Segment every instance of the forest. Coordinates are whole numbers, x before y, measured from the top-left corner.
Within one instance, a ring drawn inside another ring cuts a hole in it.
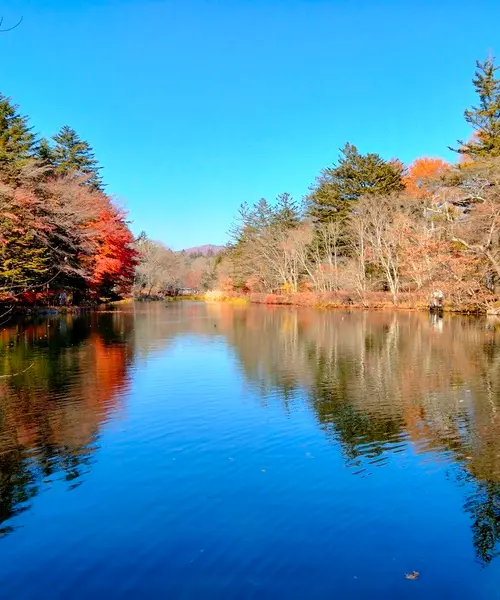
[[[17,106],[7,97],[0,95],[0,292],[2,300],[29,303],[40,301],[52,302],[62,294],[76,303],[90,302],[102,298],[118,298],[130,294],[133,282],[137,255],[125,213],[106,192],[100,173],[101,169],[89,144],[80,138],[76,131],[65,125],[50,140],[37,137],[25,116],[20,114]]]
[[[17,305],[90,305],[100,302],[136,296],[152,297],[175,293],[181,287],[201,289],[207,288],[213,279],[216,260],[213,254],[175,252],[159,242],[151,241],[144,232],[135,239],[131,232],[126,212],[107,191],[101,173],[102,169],[90,144],[81,138],[73,128],[64,125],[51,139],[39,138],[11,99],[0,94],[0,302],[9,307]]]
[[[458,155],[455,163],[424,155],[406,166],[397,158],[386,160],[376,153],[361,154],[353,144],[348,143],[341,149],[337,162],[321,172],[300,204],[284,192],[273,202],[262,199],[252,205],[243,204],[230,233],[231,241],[222,259],[218,272],[219,287],[227,293],[244,293],[257,302],[280,303],[377,306],[381,305],[428,306],[429,296],[438,292],[445,296],[447,306],[468,310],[495,310],[500,291],[500,82],[493,57],[477,63],[473,81],[478,103],[465,111],[464,118],[474,132],[468,141],[460,140],[450,147]]]
[[[376,153],[361,153],[352,143],[346,143],[334,164],[321,171],[305,197],[298,202],[285,192],[272,202],[262,198],[252,205],[243,204],[229,232],[230,242],[221,252],[207,255],[177,252],[143,234],[133,238],[125,210],[108,194],[92,147],[69,126],[64,126],[51,139],[39,138],[12,100],[0,94],[0,300],[6,303],[63,303],[84,304],[129,297],[162,297],[176,293],[179,288],[190,288],[200,292],[212,290],[212,298],[243,296],[254,302],[335,305],[426,307],[432,294],[439,293],[451,309],[498,312],[500,301],[500,80],[493,56],[477,63],[473,83],[478,102],[463,113],[473,133],[467,141],[460,140],[450,147],[458,158],[453,164],[440,158],[423,156],[406,165],[397,158],[387,160]]]

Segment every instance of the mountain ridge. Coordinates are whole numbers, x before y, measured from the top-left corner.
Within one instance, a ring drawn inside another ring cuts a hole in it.
[[[210,253],[217,254],[223,250],[225,246],[210,244],[204,244],[206,245],[201,245],[181,250],[181,252],[188,254],[200,254],[206,257]]]

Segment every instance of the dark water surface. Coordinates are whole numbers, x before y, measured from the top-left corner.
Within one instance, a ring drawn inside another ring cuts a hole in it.
[[[123,305],[119,310],[25,323],[0,331],[0,461],[0,589],[2,598],[332,599],[373,598],[500,598],[500,417],[500,331],[493,322],[455,317],[438,320],[426,314],[354,313],[193,303]],[[404,579],[412,571],[420,572],[417,580]]]

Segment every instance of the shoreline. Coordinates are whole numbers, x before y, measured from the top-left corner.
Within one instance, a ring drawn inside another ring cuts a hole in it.
[[[500,316],[500,309],[496,307],[469,307],[446,305],[436,308],[424,303],[421,299],[411,303],[405,300],[398,304],[394,304],[388,297],[366,300],[365,303],[334,300],[317,294],[301,293],[283,295],[259,293],[247,294],[239,294],[210,291],[204,294],[167,297],[163,298],[128,298],[116,301],[96,303],[91,305],[65,306],[39,306],[21,305],[0,307],[0,324],[6,324],[11,321],[20,318],[29,318],[58,316],[88,312],[136,302],[161,302],[166,303],[187,301],[196,302],[230,304],[243,306],[252,304],[270,307],[288,307],[311,308],[319,310],[368,311],[379,312],[384,311],[407,312],[425,312],[437,314],[456,314],[468,316]]]
[[[305,292],[283,295],[261,293],[245,294],[240,294],[217,292],[208,292],[199,299],[208,302],[218,303],[216,302],[239,304],[257,304],[267,306],[286,306],[307,307],[322,310],[390,311],[426,312],[440,314],[444,313],[477,316],[498,316],[500,312],[499,307],[461,306],[445,304],[441,307],[432,307],[429,301],[421,297],[411,297],[407,294],[403,295],[398,305],[393,303],[391,294],[379,293],[373,293],[366,298],[364,302],[354,301],[351,296],[346,294],[335,297],[331,294],[313,294]]]
[[[0,323],[6,324],[11,321],[20,318],[45,317],[84,313],[121,304],[133,302],[133,298],[122,299],[122,300],[81,305],[44,306],[39,306],[24,304],[0,304]]]

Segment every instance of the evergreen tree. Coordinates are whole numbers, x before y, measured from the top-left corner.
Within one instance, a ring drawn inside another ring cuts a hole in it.
[[[266,199],[262,198],[251,207],[246,202],[241,205],[238,212],[238,216],[228,232],[231,240],[231,245],[236,248],[251,240],[256,235],[267,227],[271,223],[273,216],[272,208]]]
[[[146,232],[143,229],[138,236],[136,238],[135,242],[138,244],[143,244],[148,242],[150,240],[149,239]]]
[[[309,214],[321,222],[343,220],[350,214],[356,203],[362,196],[387,194],[404,189],[402,178],[403,170],[401,164],[387,162],[376,153],[360,154],[355,146],[348,143],[341,150],[341,155],[337,164],[322,171],[306,200]]]
[[[48,139],[43,137],[40,141],[38,151],[38,157],[42,164],[47,165],[55,165],[55,159],[54,152]]]
[[[10,99],[0,94],[0,168],[5,171],[8,171],[9,176],[15,175],[18,171],[27,161],[35,156],[37,149],[37,143],[36,138],[28,124],[27,118],[19,114],[17,105],[13,104]]]
[[[76,131],[68,126],[63,126],[59,133],[52,137],[55,143],[52,153],[56,169],[60,173],[65,174],[73,172],[79,174],[88,176],[87,184],[96,189],[102,190],[103,186],[101,177],[99,173],[101,168],[95,157],[92,147],[85,141],[80,138]]]
[[[477,60],[475,76],[472,83],[479,98],[479,104],[464,111],[465,121],[474,128],[475,134],[470,142],[457,141],[460,146],[458,149],[449,148],[458,153],[470,156],[471,158],[492,157],[500,157],[500,80],[495,76],[499,67],[495,66],[494,57],[489,57],[482,63]]]
[[[301,213],[297,204],[290,194],[286,193],[282,193],[277,197],[275,206],[272,209],[273,217],[272,219],[273,225],[279,225],[288,228],[294,228],[299,226],[301,218]]]

